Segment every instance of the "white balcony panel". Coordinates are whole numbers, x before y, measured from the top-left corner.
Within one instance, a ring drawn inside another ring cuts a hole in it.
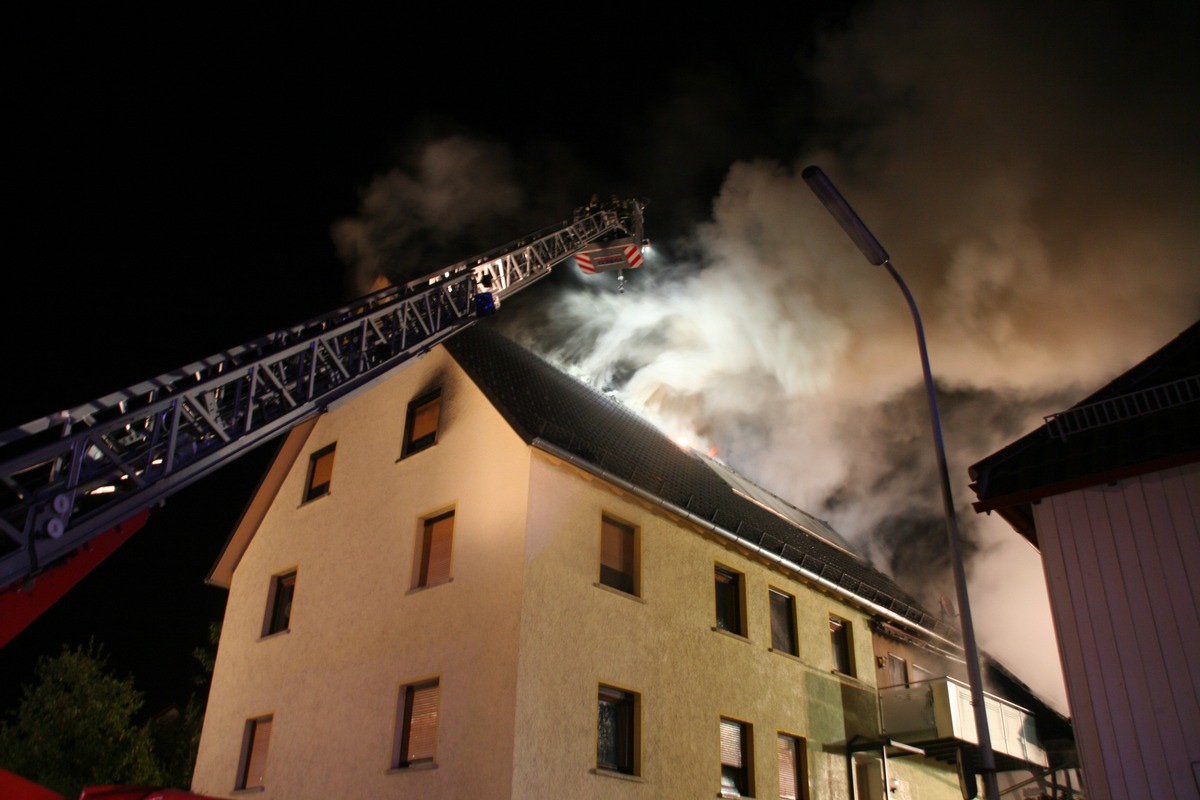
[[[969,687],[950,678],[942,678],[903,687],[892,687],[879,690],[883,730],[896,740],[911,743],[954,739],[978,745],[978,738]],[[990,695],[985,695],[985,705],[993,750],[997,753],[1007,755],[1042,767],[1049,766],[1048,758],[1037,737],[1033,715],[1025,709]]]

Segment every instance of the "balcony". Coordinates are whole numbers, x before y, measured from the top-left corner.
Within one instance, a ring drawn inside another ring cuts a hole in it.
[[[894,740],[922,747],[929,757],[953,763],[958,750],[964,750],[978,766],[978,739],[969,686],[946,676],[945,678],[882,689],[878,691],[883,732]],[[1049,759],[1038,738],[1033,715],[1025,709],[993,696],[985,694],[985,705],[992,745],[998,771],[1030,769],[1031,765],[1049,767]]]

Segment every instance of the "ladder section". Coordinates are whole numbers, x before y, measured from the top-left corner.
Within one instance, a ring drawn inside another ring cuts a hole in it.
[[[95,536],[368,385],[433,347],[479,316],[493,312],[497,301],[547,275],[551,268],[593,244],[618,236],[641,235],[640,203],[629,201],[576,214],[576,218],[401,286],[389,287],[300,325],[285,329],[87,403],[0,433],[0,589],[46,568]]]

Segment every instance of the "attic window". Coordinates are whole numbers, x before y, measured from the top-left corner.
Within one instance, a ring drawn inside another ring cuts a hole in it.
[[[440,421],[441,395],[440,389],[417,398],[410,403],[407,414],[402,458],[435,445]]]
[[[330,489],[336,444],[335,442],[311,455],[304,497],[304,502],[308,502],[329,493]]]

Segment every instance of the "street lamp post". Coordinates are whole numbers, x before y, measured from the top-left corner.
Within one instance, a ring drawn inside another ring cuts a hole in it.
[[[942,435],[935,390],[922,324],[916,303],[909,289],[890,261],[889,255],[822,170],[815,165],[803,169],[802,176],[812,190],[871,264],[885,267],[902,291],[911,311],[916,330],[929,406],[933,436],[940,476],[947,537],[953,568],[963,643],[981,760],[981,773],[984,783],[985,797],[992,799],[999,798],[995,761],[984,702],[980,662],[970,610],[961,544]]]

